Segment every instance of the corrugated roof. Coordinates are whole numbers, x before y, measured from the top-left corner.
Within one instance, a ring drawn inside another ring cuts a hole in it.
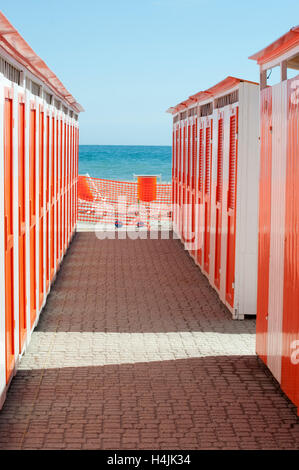
[[[76,100],[64,86],[58,78],[50,69],[46,64],[33,50],[18,32],[11,24],[4,15],[0,11],[0,46],[11,56],[28,70],[51,88],[55,94],[56,94],[62,99],[66,101],[75,111],[80,112],[85,110],[83,108]]]
[[[217,84],[207,90],[201,91],[189,97],[184,101],[173,107],[169,108],[166,112],[174,114],[183,109],[187,108],[190,104],[194,103],[198,103],[206,100],[210,98],[213,98],[221,93],[231,89],[239,83],[242,82],[252,83],[258,85],[258,83],[245,80],[230,76],[229,76]]]
[[[263,64],[283,54],[295,46],[299,44],[299,26],[297,26],[292,28],[285,34],[265,48],[256,53],[249,57],[249,59],[256,60],[259,64]]]

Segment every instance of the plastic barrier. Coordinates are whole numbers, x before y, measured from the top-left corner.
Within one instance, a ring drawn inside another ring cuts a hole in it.
[[[172,183],[160,184],[156,184],[156,199],[150,202],[146,202],[138,200],[138,182],[133,182],[115,181],[102,179],[92,178],[88,176],[79,175],[78,180],[78,222],[112,224],[118,227],[134,225],[139,226],[148,225],[150,216],[152,222],[168,223],[171,221]],[[153,195],[153,189],[151,185],[148,186],[149,195],[146,194],[146,186],[143,187],[142,195],[143,199],[151,199]]]

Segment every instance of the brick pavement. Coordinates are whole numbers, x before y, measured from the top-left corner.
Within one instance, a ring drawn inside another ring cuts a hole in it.
[[[255,320],[232,321],[230,313],[219,301],[216,294],[177,240],[98,240],[93,233],[78,233],[69,249],[28,348],[9,390],[6,402],[0,414],[0,449],[264,449],[295,449],[299,447],[299,423],[294,406],[287,399],[272,376],[254,354]]]

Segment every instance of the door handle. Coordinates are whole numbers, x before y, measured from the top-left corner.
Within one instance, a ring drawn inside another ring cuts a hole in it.
[[[5,251],[7,251],[8,239],[8,218],[9,217],[5,216],[4,223],[5,227],[4,225],[4,237]]]
[[[21,207],[19,204],[19,238],[21,235]]]

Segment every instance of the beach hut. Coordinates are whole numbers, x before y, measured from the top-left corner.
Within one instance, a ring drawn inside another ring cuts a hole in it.
[[[299,26],[291,30],[264,49],[250,57],[259,64],[261,88],[260,95],[261,147],[259,213],[259,248],[257,314],[257,353],[267,365],[289,398],[299,407],[299,264],[299,198],[298,194],[299,170]],[[279,71],[277,83],[268,83],[274,69]]]
[[[228,77],[215,86],[191,96],[186,100],[168,110],[173,116],[173,229],[211,284],[217,291],[221,299],[230,310],[234,319],[242,319],[246,315],[256,315],[257,262],[258,214],[259,142],[259,84],[232,77]]]
[[[0,408],[3,403],[7,388],[16,370],[20,356],[25,350],[30,340],[31,333],[36,325],[60,263],[74,233],[76,220],[76,210],[78,159],[78,117],[81,107],[49,68],[35,53],[5,17],[0,12],[0,132],[2,136],[0,150],[0,244],[0,358]]]

